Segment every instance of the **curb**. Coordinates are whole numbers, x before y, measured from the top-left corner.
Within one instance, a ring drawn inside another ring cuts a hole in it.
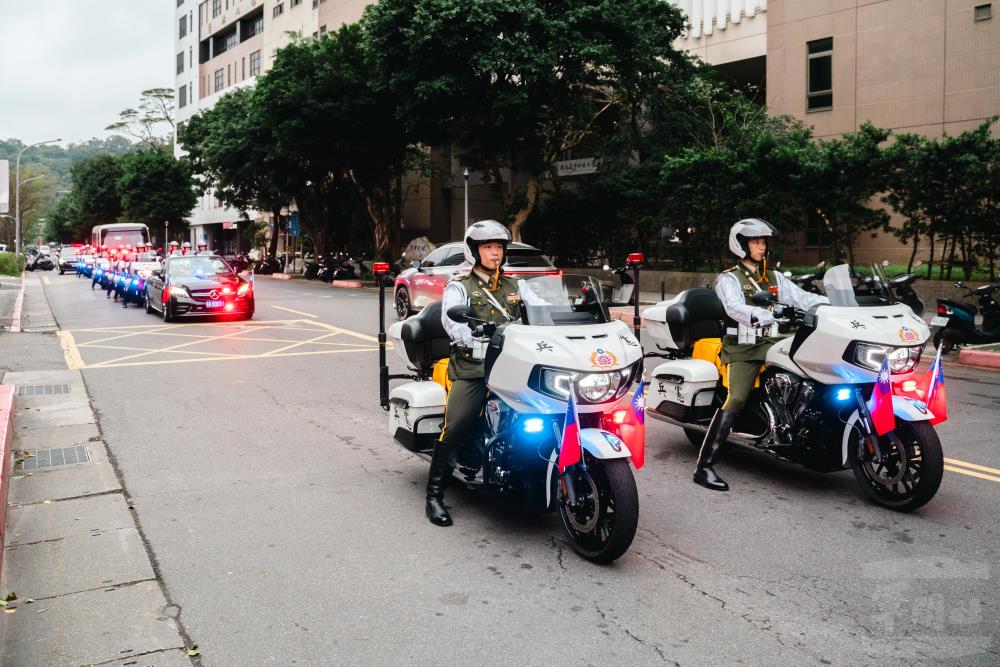
[[[13,454],[12,447],[15,389],[15,385],[2,385],[0,389],[0,573],[2,571],[5,536],[8,492],[9,493]]]
[[[994,369],[1000,370],[1000,352],[988,350],[966,349],[959,350],[958,362],[967,365],[979,368]]]
[[[285,273],[274,273],[269,276],[271,279],[288,281],[293,279],[293,275]]]
[[[364,285],[362,280],[333,280],[330,284],[331,287],[336,288],[361,289]]]
[[[9,332],[18,333],[21,331],[21,318],[26,282],[24,272],[21,273],[19,291],[15,301],[10,323]]]

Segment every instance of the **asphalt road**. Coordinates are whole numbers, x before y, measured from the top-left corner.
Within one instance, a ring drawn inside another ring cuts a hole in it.
[[[610,567],[589,564],[569,550],[555,515],[525,517],[464,490],[448,491],[456,526],[436,529],[422,515],[426,464],[393,444],[378,403],[375,293],[369,290],[336,290],[314,283],[257,280],[257,314],[252,323],[164,323],[138,309],[111,304],[83,280],[52,274],[43,279],[69,365],[82,368],[101,429],[170,597],[182,607],[180,619],[208,665],[457,663],[554,664],[996,664],[1000,658],[1000,427],[1000,375],[946,366],[950,420],[937,427],[947,455],[961,472],[947,471],[937,498],[913,515],[898,514],[868,503],[850,472],[818,475],[749,451],[730,451],[717,468],[734,489],[726,494],[705,491],[689,481],[696,453],[679,429],[648,420],[646,467],[637,474],[641,507],[639,532],[629,552]]]

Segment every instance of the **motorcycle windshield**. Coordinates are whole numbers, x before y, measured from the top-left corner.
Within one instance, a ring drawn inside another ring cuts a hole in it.
[[[605,288],[588,275],[544,275],[518,281],[518,289],[523,307],[522,323],[534,326],[553,326],[595,324],[602,324],[610,321],[610,316],[607,309]]]
[[[883,306],[896,303],[889,286],[888,280],[881,265],[877,264],[857,265],[843,264],[830,268],[825,272],[823,280],[824,288],[831,305],[848,307]]]

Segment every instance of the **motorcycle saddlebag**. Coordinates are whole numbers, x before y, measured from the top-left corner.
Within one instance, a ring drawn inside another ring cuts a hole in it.
[[[433,381],[417,381],[399,385],[391,390],[389,400],[389,427],[390,435],[408,450],[428,452],[433,449],[434,443],[440,435],[444,421],[446,398],[444,387]]]
[[[651,394],[648,404],[656,412],[679,420],[699,418],[710,411],[719,377],[718,371],[714,363],[701,359],[682,359],[668,361],[656,367],[652,373]]]

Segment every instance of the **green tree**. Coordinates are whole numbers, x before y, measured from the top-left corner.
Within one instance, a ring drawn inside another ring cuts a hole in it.
[[[122,215],[122,205],[118,190],[117,183],[122,174],[122,158],[106,154],[99,154],[93,157],[79,162],[74,165],[71,172],[72,187],[70,195],[77,204],[79,229],[87,233],[94,225],[113,223]]]
[[[163,149],[148,149],[127,154],[121,158],[121,174],[116,183],[123,215],[128,220],[152,225],[168,221],[172,227],[186,225],[186,218],[197,202],[190,164],[186,159],[176,159]]]
[[[105,130],[123,133],[151,148],[171,147],[174,127],[173,117],[174,105],[174,91],[170,88],[152,88],[141,91],[140,101],[137,108],[128,108],[120,112],[118,120],[108,125]],[[167,136],[161,136],[156,133],[163,130],[169,128]]]
[[[82,242],[88,238],[88,229],[81,224],[79,205],[72,192],[55,201],[48,211],[46,225],[48,238],[66,242]]]
[[[671,46],[685,24],[681,12],[671,4],[653,0],[383,0],[366,8],[363,20],[379,83],[403,101],[400,117],[425,145],[458,145],[470,167],[484,171],[504,203],[515,240],[537,202],[542,179],[566,153],[607,132],[616,132],[615,119],[624,109],[638,108],[670,78],[670,69],[688,62]]]

